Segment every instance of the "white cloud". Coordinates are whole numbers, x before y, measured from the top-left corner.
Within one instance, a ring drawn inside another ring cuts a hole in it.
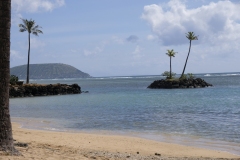
[[[146,39],[151,41],[157,39],[157,36],[153,35],[149,35],[146,37],[148,38]]]
[[[10,56],[11,62],[13,60],[22,59],[23,59],[23,58],[18,51],[14,50],[10,50]]]
[[[12,0],[12,7],[15,12],[32,12],[51,11],[56,8],[59,7],[63,6],[65,3],[65,1],[63,0]]]
[[[30,41],[31,48],[41,48],[45,46],[45,43],[40,40],[39,40],[36,38],[31,38]]]
[[[139,54],[141,51],[142,49],[138,44],[135,49],[132,53],[135,54]]]
[[[75,49],[71,49],[70,52],[75,53],[79,52]]]
[[[233,3],[230,1],[219,1],[216,3],[211,2],[209,5],[207,5],[192,9],[188,9],[182,1],[178,0],[172,0],[167,4],[168,8],[167,9],[155,4],[149,5],[144,7],[144,13],[142,14],[142,18],[147,21],[150,25],[154,34],[159,38],[163,45],[176,45],[188,43],[188,41],[185,37],[185,32],[192,31],[199,35],[199,43],[204,43],[214,45],[219,45],[220,42],[226,42],[240,40],[240,17],[237,15],[240,15],[240,5]]]
[[[119,44],[124,44],[124,40],[116,36],[113,36],[112,39],[113,41]]]
[[[17,26],[21,23],[22,23],[22,19],[21,21],[22,15],[19,13],[17,13],[13,15],[11,19],[11,23]]]
[[[101,44],[97,46],[93,49],[91,50],[87,49],[83,49],[85,50],[83,51],[85,56],[87,56],[100,53],[104,50],[105,46],[109,43],[107,41],[103,41],[102,43],[101,41]]]
[[[138,61],[136,62],[135,60],[139,60],[145,55],[142,54],[143,48],[138,45],[137,45],[134,51],[132,52],[134,61],[133,63],[140,63]]]
[[[86,56],[90,55],[95,54],[95,51],[90,51],[85,49],[84,52],[85,57]]]

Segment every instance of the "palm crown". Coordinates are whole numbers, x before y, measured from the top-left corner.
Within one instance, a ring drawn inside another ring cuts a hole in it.
[[[173,48],[172,50],[167,50],[166,56],[167,55],[170,57],[175,57],[175,54],[178,52],[174,52]]]
[[[38,28],[43,28],[38,25],[35,25],[35,21],[31,19],[30,20],[24,19],[22,19],[23,23],[24,24],[19,24],[20,30],[18,31],[23,32],[28,31],[28,33],[31,33],[37,36],[38,36],[38,33],[44,33]]]
[[[198,36],[195,36],[194,32],[190,32],[186,33],[186,39],[187,37],[190,41],[193,40],[198,40]]]

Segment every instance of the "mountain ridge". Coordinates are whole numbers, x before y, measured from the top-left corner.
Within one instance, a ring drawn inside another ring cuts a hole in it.
[[[30,79],[55,79],[74,78],[87,78],[92,77],[87,73],[83,72],[76,68],[70,65],[61,63],[46,63],[42,64],[30,64],[29,67],[29,75]],[[26,79],[27,67],[27,65],[19,65],[21,66],[17,66],[10,68],[10,74],[18,76],[19,79]]]

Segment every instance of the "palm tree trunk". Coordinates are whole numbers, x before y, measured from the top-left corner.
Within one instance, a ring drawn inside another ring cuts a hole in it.
[[[28,57],[27,70],[27,75],[26,84],[30,83],[29,82],[29,70],[30,56],[30,33],[28,33],[29,49],[28,47]]]
[[[183,71],[180,78],[182,78],[184,74],[186,66],[190,52],[191,48],[191,39],[190,41],[189,51],[185,62],[185,63]]]
[[[172,77],[172,72],[171,69],[172,71],[171,67],[172,69],[171,64],[171,55],[170,57],[170,80]]]
[[[0,3],[0,13],[1,11],[0,18],[0,76],[0,128],[0,151],[5,151],[13,154],[17,152],[14,148],[13,144],[12,129],[10,118],[9,109],[9,91],[10,69],[10,38],[11,16],[11,0],[1,0]]]

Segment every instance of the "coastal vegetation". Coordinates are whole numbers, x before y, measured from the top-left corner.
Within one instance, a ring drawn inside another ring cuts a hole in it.
[[[167,50],[167,51],[166,55],[170,57],[170,69],[169,76],[166,77],[169,79],[173,78],[172,77],[172,68],[171,63],[172,57],[175,57],[175,54],[178,52],[174,52],[173,48],[172,50]]]
[[[35,21],[31,19],[30,20],[24,19],[22,19],[23,24],[19,24],[20,30],[18,31],[23,32],[27,31],[28,33],[28,43],[29,41],[28,50],[28,55],[27,70],[27,75],[26,82],[28,85],[29,81],[29,71],[30,55],[30,35],[31,33],[36,36],[38,36],[39,33],[43,34],[43,32],[39,29],[42,28],[38,25],[36,25]]]
[[[14,75],[11,75],[10,78],[10,83],[11,85],[15,85],[18,81],[18,77]]]
[[[167,54],[170,58],[170,71],[164,71],[166,72],[162,73],[162,76],[166,76],[166,79],[158,80],[155,81],[148,86],[148,88],[154,89],[159,88],[169,88],[167,89],[176,88],[199,88],[211,86],[213,85],[204,81],[203,79],[199,78],[194,79],[194,75],[192,73],[184,74],[191,49],[191,42],[194,40],[198,40],[198,36],[195,36],[194,32],[188,32],[187,34],[186,32],[186,37],[190,42],[188,54],[184,65],[183,71],[180,77],[178,78],[175,77],[176,73],[172,72],[172,57],[175,57],[176,51],[175,53],[173,49],[167,51],[166,56]]]
[[[183,78],[186,67],[190,52],[191,48],[191,44],[192,40],[198,40],[198,36],[195,36],[194,32],[189,32],[187,33],[186,34],[186,38],[190,41],[188,54],[186,59],[184,67],[181,75],[180,78]]]
[[[30,70],[29,72],[31,79],[52,79],[71,78],[87,78],[91,77],[90,75],[86,73],[81,71],[74,67],[70,65],[59,63],[47,63],[45,64],[30,64]],[[13,76],[14,75],[18,76],[19,79],[24,79],[26,76],[26,71],[27,65],[20,65],[22,66],[17,66],[10,69],[10,72]]]
[[[166,72],[162,73],[162,76],[166,76],[166,79],[170,80],[175,78],[176,73],[172,72],[171,73],[168,71],[164,71]],[[171,75],[171,76],[170,77],[170,75]]]

